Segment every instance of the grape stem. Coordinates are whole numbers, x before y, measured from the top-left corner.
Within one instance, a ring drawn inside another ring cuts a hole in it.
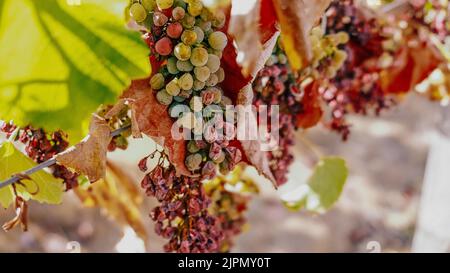
[[[0,183],[0,189],[12,185],[16,183],[25,177],[35,173],[46,168],[56,164],[57,163],[56,159],[56,155],[54,157],[31,168],[23,172],[12,175],[9,179],[4,181]],[[111,132],[111,137],[114,137],[119,135],[130,128],[132,126],[130,125],[126,126],[118,129]]]

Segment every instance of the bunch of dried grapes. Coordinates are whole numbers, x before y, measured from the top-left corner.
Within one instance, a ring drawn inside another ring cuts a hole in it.
[[[28,156],[37,163],[41,163],[47,161],[68,148],[69,144],[67,140],[67,135],[61,131],[56,131],[52,133],[48,133],[41,129],[35,129],[31,126],[27,126],[23,128],[19,128],[12,123],[4,123],[0,129],[3,132],[9,137],[17,130],[18,130],[15,141],[19,141],[25,145],[25,151]],[[78,180],[79,174],[71,171],[62,165],[56,164],[49,167],[53,176],[54,176],[63,180],[67,191],[78,185]]]
[[[345,118],[348,113],[366,114],[373,110],[377,115],[384,109],[391,107],[395,102],[392,97],[387,96],[383,91],[379,83],[382,58],[385,57],[383,45],[385,38],[381,36],[382,31],[382,27],[375,18],[368,18],[366,14],[355,4],[353,0],[346,0],[342,1],[333,1],[326,13],[326,34],[345,33],[349,36],[349,42],[342,44],[339,48],[345,51],[347,56],[346,61],[331,80],[320,88],[320,91],[324,100],[331,109],[331,120],[329,123],[329,127],[341,134],[344,140],[348,138],[350,125]]]

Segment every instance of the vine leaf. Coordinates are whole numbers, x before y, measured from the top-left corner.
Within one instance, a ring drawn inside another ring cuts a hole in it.
[[[120,223],[129,225],[133,228],[138,236],[145,242],[147,239],[147,232],[140,213],[140,207],[143,201],[143,198],[138,187],[133,182],[134,179],[125,173],[123,169],[108,161],[107,164],[107,169],[105,178],[93,184],[89,184],[86,188],[82,186],[74,189],[76,194],[85,207],[100,207],[110,216]]]
[[[43,1],[25,0],[21,1],[5,0],[1,3],[3,8],[0,18],[0,54],[2,62],[0,69],[0,117],[4,120],[12,120],[20,126],[31,124],[37,127],[42,127],[50,131],[61,129],[70,134],[70,143],[76,143],[86,135],[90,114],[96,110],[98,105],[112,102],[130,83],[131,79],[147,76],[150,72],[148,61],[149,50],[138,32],[126,30],[122,12],[115,13],[110,10],[123,10],[128,1],[118,0],[83,0],[82,5],[71,5],[65,0],[49,0]]]
[[[312,127],[319,123],[323,115],[323,111],[320,102],[321,96],[320,98],[319,87],[320,83],[316,81],[305,87],[305,94],[302,99],[301,103],[303,107],[302,111],[297,115],[297,127],[307,129]]]
[[[38,201],[42,203],[55,204],[61,203],[62,195],[64,191],[64,188],[62,180],[54,178],[51,174],[41,170],[29,176],[30,179],[24,179],[20,181],[21,183],[16,185],[17,194],[25,200],[25,201],[30,199]],[[25,170],[29,169],[35,166],[37,164],[21,152],[10,142],[3,142],[0,147],[0,180],[2,181],[8,179],[13,175],[18,174]],[[0,203],[4,208],[8,208],[15,199],[14,192],[12,186],[8,186],[0,189]]]
[[[441,56],[432,45],[420,44],[421,45],[409,46],[404,47],[398,55],[392,67],[380,73],[380,80],[382,89],[386,93],[392,93],[399,94],[406,93],[413,89],[418,84],[427,78],[442,62]]]
[[[312,175],[308,180],[308,184],[302,185],[302,197],[295,201],[285,201],[285,205],[292,210],[299,210],[304,208],[309,211],[321,213],[331,208],[340,197],[348,175],[348,170],[345,162],[342,158],[334,157],[327,157],[320,160],[316,166]]]
[[[149,79],[144,79],[140,80],[134,80],[131,85],[120,98],[125,99],[131,108],[133,135],[138,135],[142,133],[150,137],[167,150],[169,159],[176,169],[178,175],[185,175],[189,176],[193,174],[186,168],[184,161],[186,156],[186,144],[184,139],[175,140],[172,135],[172,127],[174,123],[173,119],[169,116],[167,107],[159,103],[156,99],[154,93],[149,84]]]
[[[312,55],[311,45],[309,39],[309,34],[312,28],[318,21],[331,2],[331,0],[273,0],[273,5],[275,9],[282,33],[281,38],[282,43],[292,67],[294,70],[298,70],[305,66],[310,62]]]
[[[228,33],[232,35],[242,55],[238,60],[242,68],[242,73],[246,76],[256,77],[257,73],[262,69],[271,54],[279,36],[279,32],[275,25],[277,17],[268,15],[267,12],[272,6],[272,2],[269,0],[260,1],[256,0],[247,1],[246,6],[246,10],[242,12],[242,0],[232,0],[231,15]],[[272,15],[274,13],[272,8]]]
[[[105,120],[96,115],[93,114],[91,122],[89,135],[82,141],[73,147],[57,155],[56,158],[57,162],[67,167],[73,168],[78,172],[87,176],[91,182],[94,182],[105,177],[106,169],[106,160],[108,148],[108,145],[112,139],[110,127]]]

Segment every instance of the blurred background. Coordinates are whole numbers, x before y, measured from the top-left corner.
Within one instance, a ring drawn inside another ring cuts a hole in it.
[[[429,148],[435,138],[442,111],[438,105],[412,93],[399,106],[384,113],[379,118],[365,117],[352,117],[352,135],[346,143],[342,142],[340,137],[320,127],[304,133],[299,133],[298,138],[311,140],[325,155],[340,155],[346,159],[350,170],[349,178],[339,201],[327,214],[319,215],[290,211],[282,205],[279,195],[267,181],[258,181],[262,193],[252,200],[248,214],[249,224],[246,231],[237,239],[233,252],[368,252],[377,251],[410,252],[416,227],[422,187]],[[74,193],[67,193],[61,206],[48,206],[31,202],[29,231],[24,233],[19,228],[6,233],[0,231],[0,252],[65,252],[74,251],[91,252],[160,252],[164,241],[153,233],[152,221],[144,216],[144,221],[149,237],[145,245],[130,228],[123,229],[99,209],[84,208]],[[128,151],[111,154],[111,159],[121,165],[138,181],[141,175],[136,165],[139,159],[154,148],[154,144],[147,139],[132,142]],[[303,164],[311,153],[306,146],[299,145],[295,152],[297,159],[291,170],[290,180],[302,182],[307,171]],[[150,198],[146,198],[141,211],[145,216],[156,203]],[[14,214],[11,208],[0,213],[0,223],[12,218]]]

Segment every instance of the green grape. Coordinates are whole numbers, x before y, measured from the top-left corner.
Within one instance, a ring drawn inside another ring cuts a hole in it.
[[[181,22],[184,28],[189,29],[193,28],[193,27],[195,24],[195,18],[191,16],[188,14],[186,14],[182,20],[182,22]]]
[[[172,12],[172,16],[174,19],[174,20],[178,21],[183,19],[185,15],[185,10],[181,7],[177,7],[175,8],[174,8]]]
[[[227,38],[227,37],[224,33],[219,31],[214,31],[216,32],[211,33],[208,38],[208,41],[211,47],[217,50],[223,51],[223,50],[226,46],[228,41]]]
[[[206,86],[210,87],[215,86],[218,84],[218,76],[215,74],[211,74],[209,78],[206,83]]]
[[[271,66],[276,64],[277,62],[278,64],[278,59],[275,55],[271,55],[266,62],[266,66]]]
[[[194,26],[193,31],[196,33],[197,37],[196,43],[201,44],[199,43],[203,42],[204,38],[204,34],[203,30],[199,27],[198,26]]]
[[[164,74],[158,73],[153,76],[152,77],[150,81],[150,85],[153,90],[159,90],[163,88],[165,83],[165,79],[163,75]]]
[[[186,72],[191,72],[194,68],[190,61],[182,61],[178,60],[176,63],[176,66],[179,71]]]
[[[172,57],[168,59],[167,64],[167,69],[170,74],[175,75],[179,73],[179,70],[177,66],[177,61],[178,61],[176,57]]]
[[[209,54],[212,54],[216,56],[220,59],[221,59],[223,54],[221,50],[216,50],[212,48],[209,48],[208,51]]]
[[[156,0],[157,6],[162,10],[166,9],[171,8],[174,2],[173,0]]]
[[[200,152],[200,148],[197,146],[195,141],[192,140],[188,142],[187,148],[189,152],[194,154],[198,152],[199,150]]]
[[[192,45],[196,43],[197,39],[197,35],[195,31],[191,30],[186,30],[182,32],[181,38],[182,42],[187,45]]]
[[[141,3],[147,11],[147,12],[151,12],[154,11],[154,10],[157,5],[156,6],[156,1],[154,0],[141,0]]]
[[[214,74],[216,74],[218,78],[218,82],[220,83],[224,81],[225,79],[225,72],[223,68],[219,68],[219,70]]]
[[[185,97],[179,96],[175,96],[174,98],[174,102],[175,101],[180,103],[185,101],[187,99]],[[181,92],[180,93],[181,95]]]
[[[197,67],[204,66],[207,64],[209,57],[208,52],[205,48],[199,47],[193,49],[191,55],[190,60],[193,65]]]
[[[193,96],[190,101],[189,103],[190,107],[194,112],[198,112],[202,111],[203,107],[203,105],[202,98],[198,96]]]
[[[175,48],[174,50],[174,54],[178,59],[182,61],[188,61],[191,55],[191,47],[183,43],[179,43]]]
[[[183,0],[175,0],[174,2],[174,6],[176,7],[180,7],[184,9],[185,11],[187,7],[187,3]]]
[[[203,159],[201,155],[202,154],[197,153],[195,154],[190,155],[186,158],[185,163],[186,167],[191,171],[195,171],[199,170]]]
[[[181,76],[178,82],[179,86],[184,90],[189,90],[193,88],[193,83],[194,81],[192,75],[190,73],[186,73],[182,76]]]
[[[200,15],[200,18],[205,21],[211,21],[215,18],[214,17],[210,10],[208,9],[203,9]]]
[[[209,78],[211,73],[210,72],[209,68],[207,66],[203,66],[201,67],[195,67],[194,69],[194,73],[196,77],[196,79],[202,82],[206,82]]]
[[[219,70],[221,63],[220,58],[217,56],[213,54],[209,54],[208,60],[206,64],[208,68],[209,68],[211,73],[215,73]],[[192,55],[191,58],[192,60]]]
[[[173,80],[169,82],[166,86],[166,92],[172,96],[178,96],[181,90],[179,84],[179,80],[176,78],[173,79]]]
[[[215,88],[211,88],[212,91],[214,95],[214,99],[213,103],[218,104],[221,102],[222,98],[222,93],[221,89],[217,88],[213,87]]]
[[[201,1],[195,0],[191,0],[188,6],[188,10],[189,14],[195,17],[201,15],[203,9],[203,5]]]
[[[200,80],[195,80],[193,86],[193,88],[195,91],[199,91],[203,89],[206,85],[206,83],[204,82],[198,81]]]
[[[213,22],[212,20],[212,25],[217,29],[222,29],[220,28],[224,27],[226,21],[226,17],[224,13],[222,11],[218,11],[215,15]]]
[[[199,19],[197,23],[196,24],[197,26],[201,28],[204,32],[211,31],[212,25],[213,24],[209,21],[204,21],[200,19]]]
[[[288,60],[286,55],[284,54],[278,54],[278,61],[279,63],[285,65],[283,64],[287,64]]]
[[[171,104],[173,100],[173,96],[172,96],[166,92],[167,91],[163,89],[156,94],[156,99],[157,97],[158,102],[164,105],[169,105]]]
[[[145,8],[139,3],[135,3],[131,5],[130,10],[130,15],[136,22],[140,23],[144,21],[147,17],[147,12]]]

